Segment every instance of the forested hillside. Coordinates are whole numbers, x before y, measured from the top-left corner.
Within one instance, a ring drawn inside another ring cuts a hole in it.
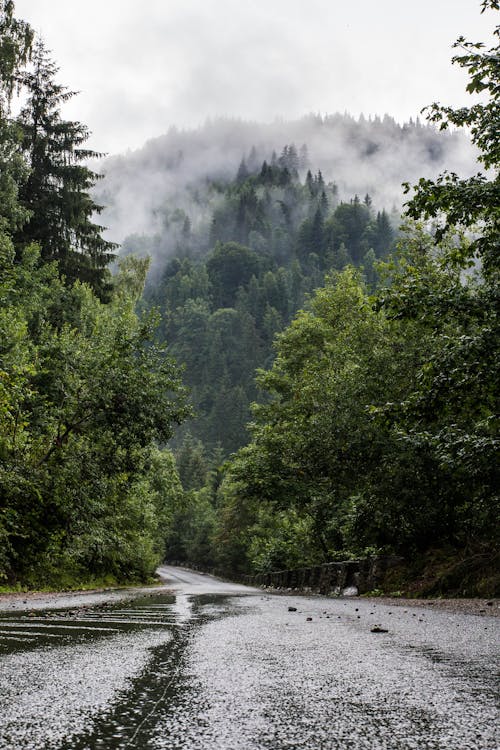
[[[368,194],[362,202],[356,195],[349,203],[339,203],[334,185],[325,183],[320,172],[313,176],[309,170],[302,184],[294,163],[297,154],[292,146],[286,146],[277,164],[270,166],[265,161],[253,175],[240,167],[237,178],[219,191],[221,198],[212,220],[210,250],[201,256],[194,253],[189,222],[185,221],[183,239],[176,256],[169,258],[161,277],[151,280],[146,290],[145,301],[156,306],[163,314],[162,332],[177,361],[185,366],[185,379],[190,388],[196,417],[188,426],[193,436],[202,441],[209,453],[219,446],[226,456],[247,442],[246,424],[250,418],[249,404],[259,396],[254,381],[256,368],[269,364],[273,358],[273,337],[287,325],[313,289],[321,285],[327,270],[344,268],[347,264],[362,265],[369,285],[376,284],[375,262],[390,251],[395,233],[386,211],[374,212]],[[124,245],[128,250],[133,243],[131,239]]]
[[[402,182],[436,176],[443,165],[474,174],[477,151],[461,131],[445,132],[418,121],[399,126],[391,117],[367,119],[336,115],[327,117],[311,116],[295,122],[276,122],[267,125],[220,119],[193,131],[172,130],[163,137],[151,140],[140,150],[102,162],[104,176],[93,192],[106,207],[103,220],[112,228],[108,234],[122,243],[120,255],[132,254],[151,259],[144,303],[157,308],[162,315],[161,334],[178,362],[185,366],[184,377],[190,388],[195,417],[178,432],[174,444],[177,450],[185,435],[203,444],[205,455],[227,456],[247,442],[251,402],[261,398],[254,379],[256,368],[269,366],[274,356],[273,338],[287,325],[330,270],[340,270],[350,264],[362,269],[369,290],[377,285],[376,262],[390,252],[398,232],[403,196]]]
[[[450,562],[449,586],[459,577],[463,592],[493,592],[496,532],[498,508],[498,416],[499,84],[498,51],[461,40],[455,62],[469,73],[469,92],[483,97],[470,108],[429,107],[427,125],[335,115],[262,125],[220,119],[192,132],[173,130],[139,150],[101,163],[104,180],[88,166],[99,156],[85,147],[89,134],[84,124],[64,119],[64,104],[74,94],[59,83],[57,65],[27,23],[16,18],[12,0],[0,0],[0,585],[55,586],[149,578],[161,558],[215,566],[231,574],[307,565],[355,555],[397,552],[413,560],[434,552]],[[498,11],[498,0],[485,0],[483,7]]]

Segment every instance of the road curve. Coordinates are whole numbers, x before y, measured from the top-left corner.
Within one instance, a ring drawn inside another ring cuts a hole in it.
[[[242,595],[261,594],[262,590],[227,581],[217,578],[208,574],[196,572],[190,569],[177,567],[168,565],[163,565],[158,568],[158,573],[167,587],[186,595],[216,594],[237,595]]]

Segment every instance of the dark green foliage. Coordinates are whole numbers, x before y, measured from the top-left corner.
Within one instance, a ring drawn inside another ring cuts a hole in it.
[[[33,584],[57,582],[57,570],[67,568],[78,579],[111,574],[120,579],[146,577],[164,552],[161,523],[175,498],[171,494],[173,463],[160,483],[158,462],[164,461],[154,447],[155,442],[165,442],[172,434],[172,427],[187,415],[182,390],[172,362],[152,342],[154,321],[146,316],[139,320],[133,310],[145,271],[128,263],[116,281],[113,300],[106,306],[99,302],[87,287],[77,284],[69,290],[60,283],[55,264],[37,269],[37,251],[33,249],[23,255],[22,263],[12,267],[3,291],[5,310],[0,320],[3,333],[0,357],[2,375],[1,394],[0,470],[1,526],[4,539],[3,575]]]
[[[437,250],[423,254],[420,247],[414,248],[405,266],[395,274],[392,288],[382,297],[382,304],[395,318],[416,320],[433,335],[434,347],[419,372],[415,387],[400,406],[401,412],[390,416],[398,424],[404,441],[437,463],[451,478],[449,487],[442,490],[443,502],[453,507],[455,535],[467,546],[493,536],[498,515],[498,391],[500,354],[499,349],[500,214],[499,203],[500,130],[499,109],[500,80],[499,47],[484,52],[483,44],[471,44],[462,38],[454,45],[466,51],[452,60],[468,71],[470,82],[466,89],[471,93],[485,92],[489,97],[485,103],[457,110],[434,104],[430,109],[429,118],[447,128],[448,124],[469,126],[474,144],[480,149],[480,160],[491,172],[464,181],[454,174],[441,176],[436,182],[421,179],[408,206],[409,216],[438,219],[435,235]],[[453,236],[464,229],[474,233],[473,239],[467,241]],[[498,26],[494,32],[498,40],[500,31]]]
[[[261,262],[257,254],[250,249],[234,242],[223,244],[219,243],[208,258],[206,264],[209,279],[212,286],[212,291],[215,307],[230,307],[234,305],[236,297],[236,293],[240,286],[245,287],[253,276],[258,275]]]
[[[397,460],[394,439],[373,420],[368,407],[377,399],[402,393],[410,375],[408,363],[415,354],[406,345],[404,355],[396,363],[394,353],[405,342],[397,329],[381,314],[374,313],[358,279],[348,270],[338,277],[334,277],[326,288],[317,292],[311,303],[311,311],[301,313],[278,339],[278,356],[271,370],[259,376],[260,385],[270,394],[270,402],[256,408],[252,443],[240,451],[230,470],[226,493],[256,510],[263,501],[278,512],[294,513],[297,523],[307,525],[315,541],[311,545],[317,557],[327,560],[337,551],[355,544],[354,529],[356,519],[368,497],[387,498],[392,489],[387,481],[381,485],[387,462]],[[414,510],[401,503],[398,524],[382,525],[383,537],[370,541],[381,546],[395,542]],[[409,543],[407,533],[400,541]]]
[[[214,211],[209,240],[216,245],[207,252],[186,258],[180,255],[167,261],[160,279],[150,282],[146,295],[150,304],[158,305],[164,312],[163,333],[177,360],[185,365],[185,378],[191,390],[196,416],[189,429],[210,450],[220,443],[227,455],[249,440],[246,424],[250,416],[250,403],[259,396],[253,379],[256,368],[269,365],[273,358],[273,340],[304,303],[308,294],[323,283],[325,273],[332,268],[341,269],[353,262],[346,243],[359,255],[358,265],[364,264],[366,277],[373,288],[377,282],[375,259],[388,253],[393,242],[393,233],[386,212],[375,215],[356,198],[349,204],[336,205],[335,185],[326,185],[320,170],[314,177],[309,171],[303,185],[297,172],[298,152],[293,144],[285,147],[280,157],[255,167],[256,154],[241,164],[235,181],[215,187],[223,199]],[[147,246],[147,237],[129,237],[125,245],[127,253],[135,249],[141,254]],[[150,238],[150,252],[161,245],[162,239]],[[198,243],[192,229],[191,242]]]
[[[208,477],[208,462],[205,453],[204,447],[201,441],[193,439],[192,434],[188,431],[177,454],[177,466],[180,480],[184,489],[188,491],[201,489],[206,484]]]
[[[348,249],[350,255],[354,264],[360,264],[364,254],[369,248],[365,235],[370,223],[370,211],[368,207],[360,202],[358,197],[357,196],[349,203],[343,203],[339,205],[333,217],[329,227],[332,237],[332,244],[333,248],[337,247],[343,242]],[[385,248],[386,251],[390,248]]]

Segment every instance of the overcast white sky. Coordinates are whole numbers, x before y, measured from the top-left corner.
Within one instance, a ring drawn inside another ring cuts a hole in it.
[[[93,132],[91,147],[112,153],[141,146],[148,138],[165,133],[171,125],[194,127],[219,114],[269,122],[276,117],[292,118],[309,113],[391,114],[400,121],[417,116],[421,108],[436,99],[455,106],[467,102],[464,73],[450,63],[452,43],[460,34],[473,41],[491,41],[491,32],[499,17],[492,10],[480,16],[480,0],[263,0],[56,0],[16,0],[16,16],[29,21],[45,40],[60,67],[59,82],[81,92],[64,111],[65,116],[83,121]]]

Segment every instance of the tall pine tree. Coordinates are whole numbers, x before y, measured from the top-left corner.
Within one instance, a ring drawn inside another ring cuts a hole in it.
[[[34,48],[32,67],[21,75],[21,83],[27,93],[27,101],[20,113],[18,122],[22,130],[22,147],[30,169],[29,177],[20,190],[20,201],[31,213],[31,219],[15,234],[15,243],[18,251],[31,242],[39,242],[41,249],[41,258],[46,261],[58,260],[61,275],[70,283],[77,279],[87,282],[101,298],[106,299],[110,285],[109,263],[112,258],[115,245],[102,237],[103,227],[92,222],[92,215],[101,213],[102,207],[96,204],[88,193],[100,176],[84,165],[87,160],[100,155],[83,147],[89,136],[88,128],[81,123],[61,119],[61,106],[75,94],[54,81],[58,69],[40,40]]]

